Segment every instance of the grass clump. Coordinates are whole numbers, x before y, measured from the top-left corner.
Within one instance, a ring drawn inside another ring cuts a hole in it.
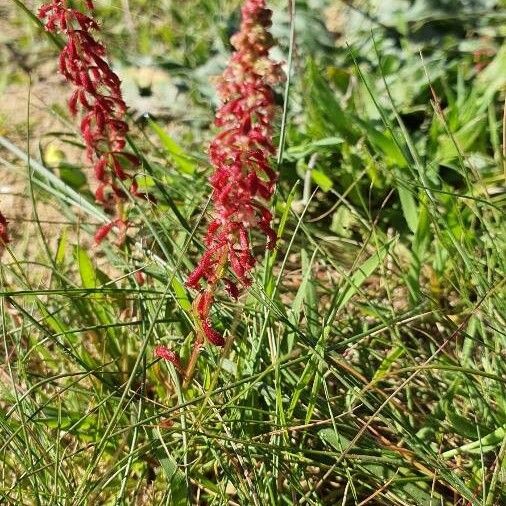
[[[0,398],[1,498],[7,504],[69,505],[92,504],[254,504],[503,505],[506,445],[504,251],[504,65],[503,4],[495,1],[455,6],[419,1],[417,9],[405,10],[403,2],[372,3],[368,10],[318,0],[287,5],[274,2],[274,31],[290,80],[278,99],[286,111],[275,137],[281,145],[273,227],[279,239],[274,250],[254,249],[257,262],[250,289],[237,302],[218,294],[212,321],[228,343],[222,348],[203,346],[192,382],[186,386],[176,366],[155,356],[155,346],[181,350],[181,363],[188,362],[196,334],[191,295],[184,283],[204,249],[201,239],[209,211],[206,148],[215,131],[211,123],[215,98],[207,76],[220,74],[231,49],[227,41],[238,25],[237,2],[194,0],[184,8],[135,0],[118,6],[100,3],[96,13],[125,90],[132,96],[129,147],[141,160],[139,189],[156,195],[156,204],[130,198],[130,228],[124,244],[93,246],[91,235],[111,218],[96,204],[82,176],[89,176],[76,127],[61,105],[65,89],[52,96],[37,77],[54,58],[56,46],[37,31],[38,44],[29,49],[39,57],[28,80],[5,54],[5,86],[24,86],[33,91],[18,122],[30,121],[22,138],[14,122],[0,137],[2,172],[16,175],[17,193],[29,195],[22,214],[2,203],[12,236],[2,258],[2,354]],[[10,33],[15,47],[25,48],[33,21],[19,8],[8,15],[9,22],[26,28]],[[169,89],[175,102],[167,106]]]

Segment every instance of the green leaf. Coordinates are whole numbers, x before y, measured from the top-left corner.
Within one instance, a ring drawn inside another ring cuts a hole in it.
[[[492,96],[496,92],[502,88],[503,88],[506,83],[506,44],[503,44],[501,48],[497,53],[493,61],[481,72],[477,78],[477,83],[480,87],[488,96]]]
[[[87,253],[84,249],[77,245],[75,249],[75,254],[82,283],[85,288],[97,288],[97,277],[95,269],[91,260]]]
[[[414,197],[411,191],[403,186],[401,182],[400,184],[397,184],[397,189],[399,196],[404,217],[409,228],[411,232],[416,233],[418,226],[418,208]]]
[[[195,171],[197,166],[197,162],[192,156],[187,154],[183,148],[164,130],[154,121],[150,119],[149,124],[153,130],[157,135],[166,151],[169,155],[178,170],[183,173],[192,175]]]
[[[459,155],[459,150],[463,153],[465,153],[471,149],[474,143],[482,133],[488,119],[484,113],[472,119],[456,132],[450,135],[440,135],[438,151],[436,157],[440,163],[451,160]]]
[[[326,428],[328,429],[321,429],[318,433],[323,442],[330,444],[333,448],[339,452],[341,452],[348,447],[351,441],[347,438],[341,434],[337,433],[334,429]]]
[[[451,404],[445,405],[445,411],[446,417],[448,421],[451,425],[453,430],[458,434],[462,436],[466,437],[470,439],[476,439],[479,435],[477,426],[468,419],[462,416],[455,411],[455,407]]]
[[[165,451],[162,456],[159,456],[158,459],[167,479],[170,484],[171,500],[170,504],[176,506],[186,506],[187,502],[187,490],[185,476],[183,472],[179,468],[174,458]]]
[[[384,260],[389,252],[393,241],[391,241],[384,245],[355,270],[351,277],[347,278],[347,285],[343,291],[337,308],[338,310],[344,307],[358,290],[362,284],[376,269]]]
[[[386,134],[381,132],[367,122],[357,118],[355,121],[362,127],[369,141],[375,149],[383,158],[388,165],[403,168],[408,167],[408,163],[404,154],[390,134]]]
[[[397,346],[392,349],[383,360],[373,376],[372,381],[373,383],[378,381],[385,377],[390,369],[397,359],[403,355],[405,351],[401,346]]]
[[[460,454],[476,454],[487,453],[496,449],[503,441],[506,436],[506,425],[503,425],[480,439],[445,452],[440,455],[444,458],[451,458]]]
[[[174,291],[176,300],[183,310],[189,314],[192,310],[192,304],[188,298],[187,293],[184,287],[178,279],[174,275],[172,278],[171,285]]]
[[[322,171],[314,168],[311,172],[311,176],[314,182],[325,192],[329,191],[333,187],[333,183],[331,179]]]
[[[86,177],[79,166],[73,165],[68,163],[62,162],[58,167],[60,179],[69,186],[77,190],[84,186],[87,182]]]
[[[68,242],[67,237],[67,228],[64,228],[61,233],[58,243],[57,251],[55,257],[55,263],[58,265],[62,265],[65,259],[66,251]]]

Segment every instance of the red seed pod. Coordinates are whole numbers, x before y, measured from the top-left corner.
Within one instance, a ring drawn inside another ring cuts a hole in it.
[[[91,107],[86,97],[86,92],[82,89],[78,89],[78,92],[79,100],[82,106],[85,110],[87,110],[91,109]]]
[[[94,20],[88,16],[87,16],[80,12],[76,11],[74,13],[74,17],[77,21],[80,26],[83,30],[98,29],[98,26]]]
[[[120,163],[113,154],[112,157],[115,175],[122,181],[126,180],[129,177],[123,169]]]
[[[127,229],[128,231],[129,222],[126,221],[122,219],[117,219],[115,222],[115,226],[116,226],[118,230],[116,242],[116,245],[120,246],[123,245],[126,239]]]
[[[63,50],[59,57],[59,70],[65,77],[69,78],[70,76],[66,63],[66,54]]]
[[[130,188],[130,193],[133,195],[138,195],[138,184],[136,180],[133,180],[131,185]]]
[[[197,297],[196,301],[196,305],[197,313],[200,319],[201,320],[205,320],[208,318],[211,306],[213,301],[213,297],[212,293],[208,291],[205,291],[200,293]]]
[[[95,177],[98,181],[103,182],[105,182],[105,171],[107,164],[107,155],[102,155],[101,157],[96,163],[94,167],[94,171]]]
[[[235,252],[235,251],[231,250],[229,254],[229,258],[231,266],[232,269],[238,278],[243,281],[245,280],[246,273],[246,269]]]
[[[231,280],[227,278],[224,278],[223,280],[225,287],[225,289],[230,296],[234,299],[237,300],[240,294],[239,288],[238,287],[236,283]]]
[[[53,10],[53,5],[51,4],[45,4],[40,7],[38,11],[38,15],[39,19],[43,20],[47,15],[47,14]]]
[[[8,222],[4,215],[0,212],[0,252],[2,251],[5,245],[6,244],[10,242],[10,240],[8,230]]]
[[[89,75],[87,70],[82,70],[79,74],[80,83],[88,93],[94,95],[96,92],[95,87],[92,82]]]
[[[92,76],[94,82],[100,82],[101,78],[101,76],[100,72],[98,68],[93,66],[90,66],[89,69],[88,69]]]
[[[141,271],[135,271],[134,276],[136,281],[139,286],[143,286],[144,285],[146,281],[146,277],[144,273]]]
[[[205,274],[207,266],[202,259],[197,267],[188,277],[186,283],[187,286],[193,288],[199,288],[200,281]]]
[[[101,182],[95,191],[95,197],[96,201],[102,204],[105,204],[106,200],[105,195],[106,184],[103,182]]]
[[[110,186],[115,196],[121,200],[125,200],[128,198],[126,192],[115,184],[112,183]]]
[[[135,155],[131,153],[123,152],[119,152],[115,155],[126,159],[131,165],[136,167],[140,165],[140,159]]]
[[[210,324],[209,320],[205,320],[201,322],[202,328],[207,339],[213,344],[220,347],[224,346],[225,340],[222,335],[215,330]]]
[[[108,235],[112,229],[115,225],[115,224],[116,223],[112,222],[101,226],[96,232],[94,236],[94,240],[96,244],[100,244]]]
[[[75,89],[68,101],[68,106],[70,111],[72,115],[73,116],[77,115],[77,104],[80,92],[80,89]]]
[[[157,345],[154,350],[154,355],[167,361],[173,363],[176,368],[181,368],[181,364],[180,359],[177,354],[170,350],[166,347],[162,345]]]
[[[63,14],[59,16],[59,20],[61,28],[64,30],[67,28],[67,20],[65,15]]]

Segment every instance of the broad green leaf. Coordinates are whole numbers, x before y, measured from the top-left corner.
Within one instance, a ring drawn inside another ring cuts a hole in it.
[[[395,166],[402,168],[407,168],[408,163],[404,154],[390,134],[382,133],[369,123],[360,119],[356,119],[357,124],[361,126],[370,142],[379,154],[383,155],[385,160],[388,165]]]
[[[86,177],[79,166],[78,166],[64,162],[61,162],[58,168],[60,179],[65,183],[72,188],[77,190],[84,186],[87,181]]]
[[[319,431],[318,434],[322,440],[326,443],[330,444],[336,451],[341,452],[348,447],[351,441],[347,438],[341,434],[337,433],[334,429],[327,428]]]
[[[481,134],[487,122],[487,118],[485,114],[476,117],[467,123],[450,137],[449,135],[442,135],[439,139],[439,147],[436,157],[441,162],[447,161],[459,156],[459,151],[464,154],[472,148],[473,144]]]
[[[68,242],[67,238],[68,236],[67,232],[67,228],[64,228],[61,233],[59,238],[58,243],[57,251],[55,257],[55,262],[57,265],[61,265],[64,263],[66,252]]]
[[[171,500],[170,504],[176,506],[186,506],[187,502],[187,487],[184,473],[178,466],[174,458],[166,452],[158,452],[158,459],[163,470],[170,485]]]
[[[455,411],[455,407],[450,403],[446,405],[445,413],[448,421],[457,434],[472,439],[476,439],[479,435],[477,425],[471,422],[471,419],[462,416]]]

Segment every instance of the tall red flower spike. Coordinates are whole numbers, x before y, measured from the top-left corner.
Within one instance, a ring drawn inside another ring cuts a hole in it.
[[[215,170],[209,181],[212,186],[213,218],[209,225],[205,241],[206,249],[196,268],[188,277],[187,286],[198,289],[204,285],[194,304],[199,330],[212,343],[219,346],[224,345],[224,338],[212,327],[209,315],[219,281],[223,282],[225,289],[232,297],[237,298],[240,292],[239,286],[246,287],[251,283],[250,272],[256,263],[251,251],[250,231],[257,230],[267,237],[266,248],[273,248],[276,242],[276,235],[271,226],[272,215],[267,206],[275,188],[277,176],[270,164],[270,158],[275,151],[272,139],[272,125],[276,111],[273,86],[285,80],[280,65],[269,58],[269,51],[274,42],[269,30],[272,12],[266,8],[265,0],[246,0],[242,8],[242,20],[240,31],[232,37],[231,42],[235,50],[227,67],[217,82],[217,88],[222,104],[216,115],[215,123],[221,130],[210,145],[210,159]],[[228,268],[234,273],[237,281],[224,277]]]
[[[69,110],[74,117],[81,110],[80,130],[86,147],[87,158],[94,165],[94,175],[99,184],[94,196],[105,208],[116,208],[116,218],[110,223],[99,228],[95,236],[95,242],[100,243],[114,227],[118,229],[119,243],[124,240],[128,223],[125,217],[124,204],[129,198],[122,187],[127,187],[132,195],[139,197],[150,197],[138,191],[138,186],[131,172],[141,165],[138,157],[125,151],[128,126],[125,121],[126,105],[122,97],[119,79],[107,62],[105,47],[94,37],[93,32],[100,30],[97,22],[90,16],[67,6],[67,0],[53,0],[39,8],[39,18],[45,21],[45,30],[65,35],[66,43],[59,56],[59,70],[66,80],[74,86],[74,90],[68,101]],[[86,0],[86,6],[90,11],[94,8],[91,0]]]

